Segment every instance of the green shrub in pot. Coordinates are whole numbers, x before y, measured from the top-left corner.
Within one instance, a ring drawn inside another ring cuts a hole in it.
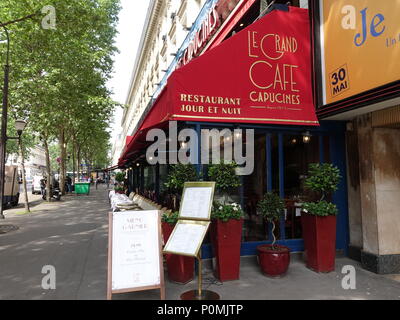
[[[290,248],[282,245],[276,245],[275,226],[275,222],[280,220],[284,213],[285,203],[277,194],[268,191],[258,203],[258,209],[265,219],[272,224],[272,232],[273,240],[272,244],[265,244],[257,246],[258,260],[259,264],[264,275],[272,277],[280,277],[287,273],[290,262]]]
[[[163,213],[162,218],[162,222],[169,223],[167,224],[173,225],[177,223],[179,215],[179,213],[177,210],[176,212],[168,213]]]
[[[190,164],[177,164],[172,166],[167,178],[166,182],[164,184],[167,189],[177,195],[181,195],[184,187],[185,182],[189,182],[198,181],[197,171],[194,165]]]
[[[125,178],[125,174],[122,172],[118,172],[117,174],[116,172],[115,179],[118,183],[120,183],[124,182]]]
[[[240,205],[235,203],[229,204],[222,204],[218,202],[214,202],[212,210],[212,218],[215,219],[222,220],[220,221],[226,222],[230,220],[230,219],[234,219],[239,220],[244,217],[244,213]]]
[[[310,202],[306,202],[302,204],[303,211],[309,214],[319,216],[335,216],[339,213],[336,205],[326,200],[331,194],[337,190],[341,177],[339,169],[331,164],[325,163],[321,164],[316,163],[310,164],[309,171],[309,175],[305,182],[305,187],[319,195],[320,197],[319,201]]]
[[[312,190],[316,200],[307,202],[302,204],[303,213],[301,218],[306,262],[307,267],[317,272],[330,272],[335,270],[336,246],[336,228],[338,209],[335,204],[331,203],[331,195],[337,190],[341,178],[339,169],[331,164],[326,163],[318,164],[310,164],[308,177],[305,182],[306,189]]]
[[[217,195],[222,201],[225,205],[229,201],[230,203],[229,194],[230,192],[233,193],[235,189],[241,186],[240,178],[236,174],[236,168],[239,166],[234,162],[222,162],[218,164],[211,165],[208,170],[208,181],[216,181],[216,187]]]

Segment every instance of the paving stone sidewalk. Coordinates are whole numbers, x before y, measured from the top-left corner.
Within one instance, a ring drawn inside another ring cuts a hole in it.
[[[65,300],[106,300],[108,219],[109,205],[105,186],[101,185],[98,190],[91,189],[90,195],[70,196],[63,197],[62,201],[49,204],[39,203],[32,214],[22,215],[12,211],[6,212],[6,220],[0,221],[0,225],[10,225],[17,226],[18,230],[0,235],[0,300],[34,300],[38,299]],[[288,275],[279,279],[270,279],[261,274],[255,257],[246,257],[242,259],[240,280],[221,283],[215,280],[209,268],[204,270],[204,288],[219,293],[223,300],[271,300],[318,299],[381,300],[400,300],[400,282],[396,281],[399,275],[387,276],[377,275],[364,270],[355,261],[345,258],[338,258],[336,271],[328,274],[317,274],[307,269],[300,258],[293,256]],[[178,300],[182,293],[197,288],[197,279],[185,285],[176,284],[168,281],[166,273],[166,295],[168,300]],[[344,290],[341,285],[344,275],[341,271],[344,265],[353,265],[356,269],[356,290]],[[56,270],[56,290],[43,290],[41,285],[43,277],[42,268],[47,265],[54,266]],[[147,291],[113,296],[117,300],[155,300],[159,298],[157,291]],[[204,264],[210,266],[210,260]]]

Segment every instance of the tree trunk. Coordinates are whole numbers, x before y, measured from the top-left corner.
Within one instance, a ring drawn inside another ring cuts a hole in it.
[[[51,187],[50,189],[51,181],[51,167],[49,149],[48,144],[46,139],[45,137],[43,141],[44,143],[45,152],[46,162],[46,166],[47,182],[46,189],[47,201],[50,202],[51,197],[50,193]]]
[[[76,164],[75,159],[76,161],[75,150],[75,139],[73,139],[72,144],[72,154],[73,160],[72,158],[73,164],[73,175],[72,180],[74,185],[75,183],[75,176],[76,178],[75,172],[76,168]]]
[[[65,172],[66,152],[65,139],[65,135],[64,130],[61,130],[60,133],[59,141],[60,149],[60,174],[59,178],[60,190],[62,195],[65,195]]]
[[[273,228],[272,226],[272,230],[271,233],[272,231],[273,240],[272,244],[272,248],[274,248],[276,241],[275,230],[276,226],[274,221],[273,220],[271,221]]]
[[[77,150],[77,175],[78,181],[79,183],[80,173],[80,160],[81,162],[80,155],[80,148],[78,145]]]
[[[91,168],[92,170],[91,165],[91,160],[88,160],[87,165],[88,179],[89,177],[91,181],[93,180],[92,177],[92,173]]]
[[[22,175],[23,185],[23,189],[25,201],[24,206],[25,204],[25,211],[28,213],[30,213],[30,209],[29,204],[27,191],[26,180],[26,176],[24,158],[24,154],[22,146],[21,137],[18,142],[19,142],[19,147],[21,159]]]

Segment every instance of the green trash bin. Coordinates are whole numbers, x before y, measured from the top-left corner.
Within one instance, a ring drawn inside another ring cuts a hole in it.
[[[75,193],[78,194],[84,194],[89,195],[90,191],[90,183],[75,183]]]

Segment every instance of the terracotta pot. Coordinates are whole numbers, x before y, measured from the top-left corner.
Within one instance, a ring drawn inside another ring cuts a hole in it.
[[[232,219],[227,222],[223,222],[219,220],[213,220],[211,226],[210,233],[213,252],[215,258],[214,269],[214,276],[222,282],[232,280],[236,280],[240,278],[240,258],[241,242],[243,219],[238,220]]]
[[[302,216],[302,224],[305,252],[304,253],[307,267],[317,272],[330,272],[335,270],[336,242],[336,216],[329,216],[323,217],[311,215],[303,213]]]
[[[263,273],[268,276],[273,277],[279,277],[284,275],[287,271],[289,266],[290,260],[290,249],[287,247],[279,245],[275,245],[276,250],[272,249],[272,245],[261,245],[257,247],[258,257],[259,264]]]
[[[194,271],[195,259],[192,257],[188,257],[179,255],[171,254],[165,254],[165,258],[167,267],[168,278],[170,281],[182,284],[186,284],[194,279]],[[175,226],[164,222],[162,222],[162,227],[164,243],[166,244]]]

